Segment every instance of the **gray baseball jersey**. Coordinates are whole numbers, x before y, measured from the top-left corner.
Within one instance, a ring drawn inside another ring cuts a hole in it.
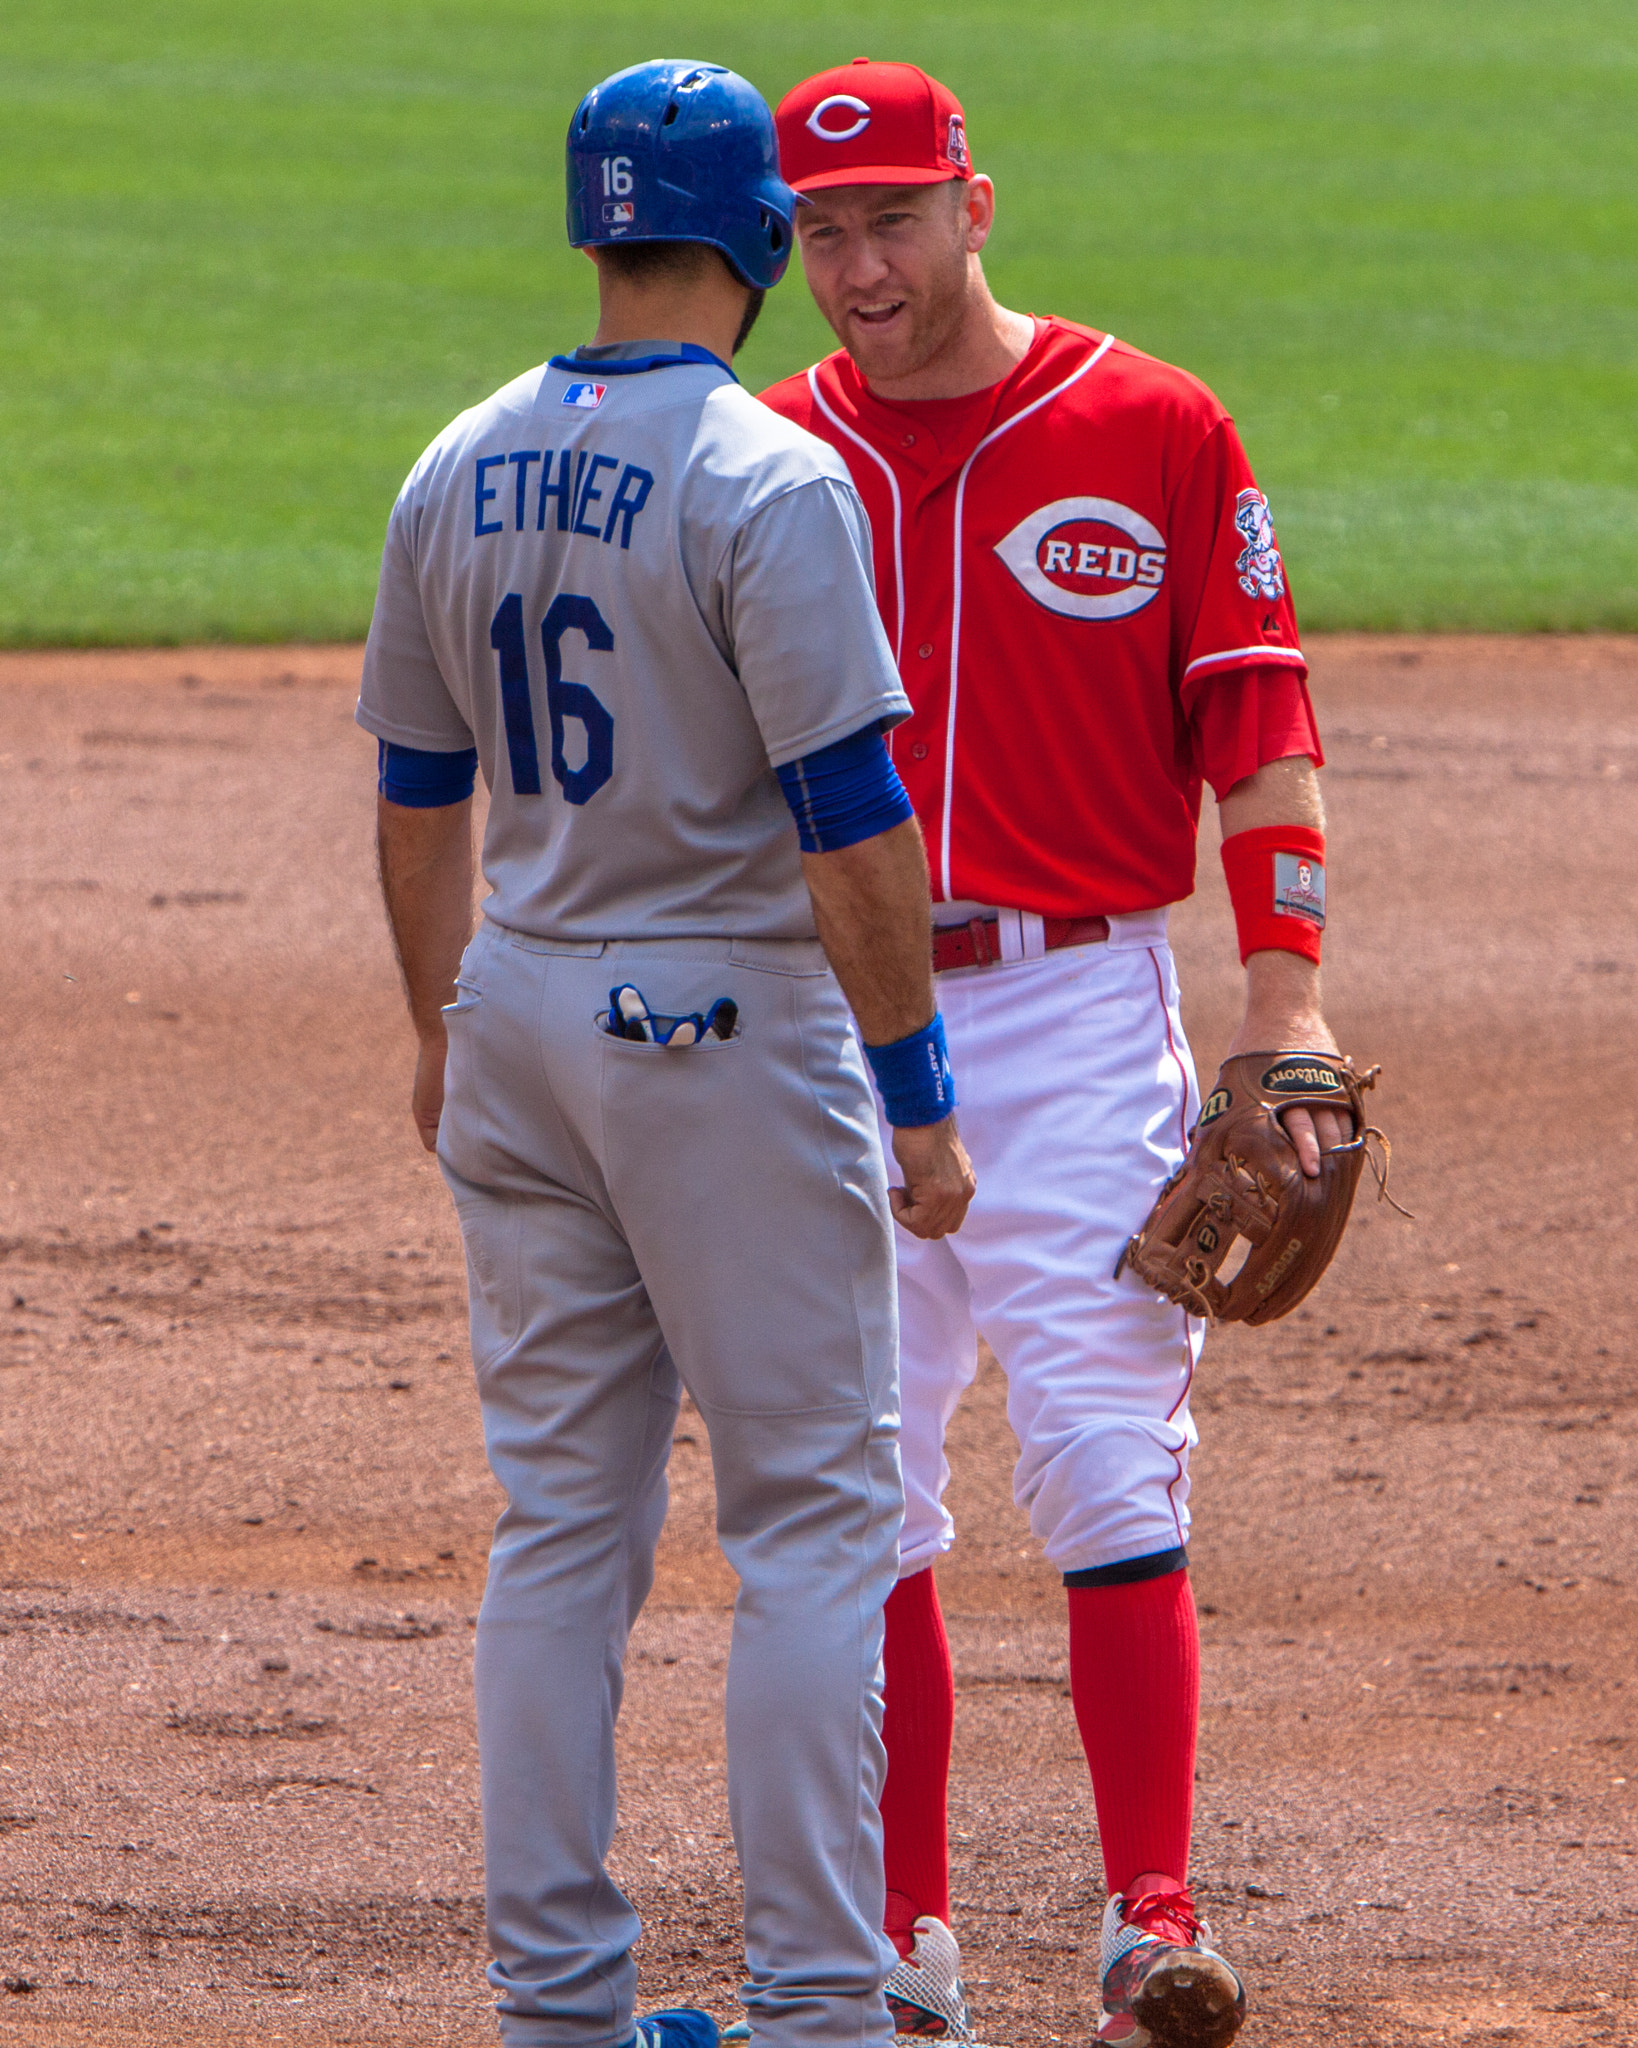
[[[839,456],[750,397],[707,352],[651,341],[588,351],[528,372],[452,423],[415,465],[391,516],[357,717],[378,738],[431,752],[476,748],[492,798],[483,854],[492,921],[540,939],[814,936],[792,820],[772,769],[879,721],[893,725],[910,713],[874,604],[868,519]]]
[[[710,1434],[722,1544],[740,1581],[728,1675],[729,1806],[745,1882],[749,2014],[757,2040],[784,2048],[888,2048],[879,1794],[881,1611],[898,1569],[896,1317],[886,1176],[867,1075],[841,991],[816,940],[793,823],[773,768],[908,710],[872,597],[868,525],[839,458],[747,396],[715,358],[653,342],[535,369],[453,423],[415,467],[391,519],[358,716],[381,739],[432,752],[477,748],[492,795],[483,862],[494,891],[456,982],[438,1152],[467,1243],[473,1352],[491,1464],[507,1493],[478,1626],[476,1674],[493,1981],[505,2048],[617,2047],[633,2038],[636,1915],[606,1869],[614,1822],[614,1733],[626,1633],[650,1586],[679,1390],[690,1389]],[[616,1037],[597,1025],[614,985],[630,983],[663,1015],[734,1006],[735,1026],[686,1047]]]

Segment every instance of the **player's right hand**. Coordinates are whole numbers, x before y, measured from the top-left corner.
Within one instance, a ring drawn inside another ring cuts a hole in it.
[[[924,1240],[939,1239],[959,1229],[976,1190],[976,1177],[957,1130],[953,1115],[934,1125],[894,1129],[891,1145],[906,1184],[889,1188],[889,1196],[895,1220],[913,1235]]]
[[[440,1032],[422,1039],[418,1056],[412,1094],[412,1112],[422,1144],[427,1151],[435,1153],[444,1097],[444,1079],[447,1054],[447,1038]]]

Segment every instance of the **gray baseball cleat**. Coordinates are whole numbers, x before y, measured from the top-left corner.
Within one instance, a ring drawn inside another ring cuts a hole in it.
[[[974,2040],[961,1978],[959,1945],[950,1929],[935,1917],[926,1914],[915,1921],[915,1940],[910,1956],[899,1961],[889,1973],[883,1987],[898,2039],[922,2042],[933,2039],[968,2045]]]

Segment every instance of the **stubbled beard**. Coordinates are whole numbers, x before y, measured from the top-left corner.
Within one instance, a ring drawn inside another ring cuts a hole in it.
[[[961,329],[967,284],[964,256],[961,268],[952,279],[951,289],[923,300],[921,321],[911,329],[908,352],[900,353],[904,344],[895,345],[895,361],[872,360],[870,331],[851,324],[845,345],[867,380],[873,373],[893,379],[914,375],[939,356]]]
[[[731,355],[737,356],[747,341],[757,322],[765,301],[766,293],[764,289],[753,288],[748,299],[732,346]]]

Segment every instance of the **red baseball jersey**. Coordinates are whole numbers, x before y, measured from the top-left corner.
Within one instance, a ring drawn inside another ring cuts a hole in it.
[[[954,401],[889,404],[874,395],[844,351],[763,393],[764,402],[831,444],[845,459],[872,518],[878,599],[914,715],[892,735],[893,756],[927,836],[935,895],[1069,917],[1156,908],[1192,892],[1202,775],[1221,793],[1268,760],[1304,752],[1321,761],[1293,610],[1272,523],[1228,414],[1199,381],[1104,334],[1051,318],[1001,385]]]

